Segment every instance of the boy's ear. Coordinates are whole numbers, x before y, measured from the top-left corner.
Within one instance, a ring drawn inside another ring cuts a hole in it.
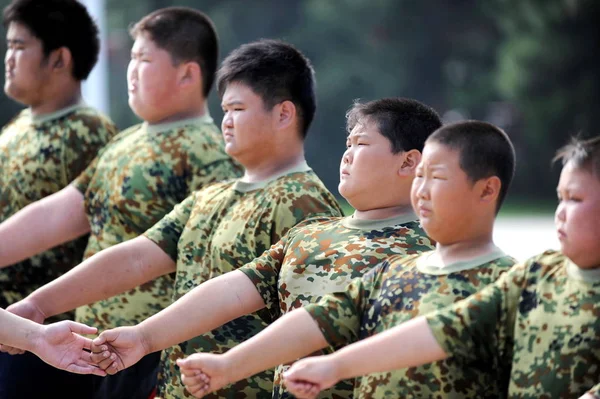
[[[488,178],[480,180],[481,185],[481,189],[480,196],[481,200],[485,202],[493,202],[495,203],[499,195],[501,187],[501,181],[497,176],[493,176]]]
[[[188,87],[198,85],[202,88],[202,75],[200,67],[197,62],[185,62],[180,65],[179,81],[181,86]]]
[[[70,50],[66,47],[61,47],[52,51],[48,56],[48,63],[53,71],[59,72],[67,70],[70,74],[72,62],[72,56]]]
[[[413,149],[403,153],[403,159],[398,172],[401,175],[414,175],[415,170],[419,163],[422,155],[421,152],[415,149]]]
[[[295,104],[291,101],[287,100],[275,106],[276,118],[277,125],[281,129],[287,128],[291,125],[296,122],[296,112],[297,112]]]

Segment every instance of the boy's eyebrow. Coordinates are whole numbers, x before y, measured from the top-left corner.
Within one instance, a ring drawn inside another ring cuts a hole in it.
[[[431,170],[443,170],[448,169],[447,165],[443,164],[430,164],[429,166],[428,164],[428,169]]]
[[[24,44],[27,42],[23,39],[17,38],[10,38],[12,39],[7,38],[6,41],[7,44]]]
[[[132,49],[131,51],[131,55],[139,55],[137,56],[143,55],[148,53],[148,51],[146,49],[142,48],[141,49],[135,50]]]
[[[231,100],[233,101],[223,102],[221,105],[222,107],[236,105],[243,105],[243,102],[239,100]]]
[[[362,133],[349,134],[347,137],[348,140],[354,138],[365,137],[369,136],[367,134],[360,132]]]

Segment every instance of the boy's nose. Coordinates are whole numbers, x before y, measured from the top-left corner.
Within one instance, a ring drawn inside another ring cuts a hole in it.
[[[348,149],[344,152],[343,157],[343,162],[344,164],[348,164],[352,162],[352,156],[351,151],[352,150]]]
[[[231,117],[226,114],[223,118],[222,122],[222,126],[225,127],[231,128],[233,126],[233,122]]]
[[[555,214],[555,220],[562,221],[566,220],[565,219],[565,209],[561,202],[559,203],[556,209]]]
[[[428,198],[428,188],[426,182],[422,181],[424,182],[418,183],[417,184],[417,197],[425,199]]]

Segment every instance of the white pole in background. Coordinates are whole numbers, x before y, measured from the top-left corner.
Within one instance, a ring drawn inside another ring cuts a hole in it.
[[[98,61],[86,81],[82,84],[83,97],[86,103],[96,108],[110,117],[109,95],[108,64],[107,33],[106,23],[105,0],[80,0],[81,3],[87,7],[88,11],[99,28],[100,48]]]

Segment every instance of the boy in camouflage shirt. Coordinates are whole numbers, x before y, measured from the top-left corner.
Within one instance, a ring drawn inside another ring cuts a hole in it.
[[[265,40],[242,46],[227,57],[219,71],[218,86],[225,114],[222,123],[227,152],[245,167],[245,177],[214,184],[192,194],[140,237],[96,254],[62,278],[35,292],[25,300],[49,314],[107,297],[141,285],[157,277],[176,272],[172,299],[176,300],[197,285],[211,278],[238,268],[258,256],[276,242],[293,226],[307,218],[340,215],[341,211],[335,199],[305,162],[303,149],[304,141],[315,111],[314,72],[307,59],[292,46],[282,42]],[[169,397],[182,397],[183,389],[174,371],[174,358],[193,353],[199,348],[214,351],[223,351],[260,331],[265,325],[257,314],[235,320],[219,329],[169,349],[163,355],[158,387],[159,394]],[[256,397],[272,390],[272,371],[251,380],[245,381],[233,390],[221,392],[222,396],[233,395],[239,390],[249,397]],[[60,293],[76,291],[78,295],[66,297]],[[184,340],[177,340],[159,349],[166,349]]]
[[[22,209],[63,189],[87,167],[116,132],[116,127],[107,117],[84,103],[81,94],[81,83],[88,75],[96,62],[99,49],[98,29],[84,7],[76,1],[41,1],[21,0],[10,3],[4,10],[3,22],[7,30],[6,72],[4,90],[10,98],[27,106],[0,131],[0,224]],[[87,241],[86,237],[19,259],[10,259],[11,246],[14,242],[0,225],[0,308],[4,308],[22,299],[37,288],[59,276],[80,262]],[[47,382],[74,385],[77,376],[53,368],[29,353],[18,357],[2,353],[0,357],[0,397],[9,399],[57,394],[60,392],[42,388]],[[50,321],[74,318],[74,313],[58,315]],[[31,384],[31,373],[41,376],[38,384]],[[39,214],[33,222],[37,225],[42,219]],[[64,25],[65,18],[74,22]],[[76,34],[79,41],[70,40]]]
[[[218,55],[218,44],[215,29],[210,19],[198,11],[185,8],[164,8],[149,14],[132,27],[131,34],[134,39],[127,79],[130,107],[144,122],[120,133],[103,149],[95,160],[66,188],[48,198],[48,202],[35,204],[5,222],[0,237],[4,247],[1,262],[11,263],[89,232],[90,236],[85,253],[85,258],[120,243],[137,237],[157,222],[194,191],[215,182],[240,176],[241,169],[226,152],[221,134],[208,114],[206,101],[214,80]],[[99,302],[82,301],[76,315],[78,321],[103,329],[136,324],[167,306],[172,298],[173,277],[162,276],[139,287],[133,287],[125,293]],[[92,396],[94,391],[100,397],[146,398],[155,385],[160,354],[152,354],[136,367],[118,376],[92,380],[96,387],[90,387],[86,395]],[[8,309],[38,322],[50,315],[22,301]],[[77,293],[78,289],[56,292],[61,297],[64,292]],[[44,225],[37,222],[42,218],[49,220]]]
[[[427,139],[411,190],[412,204],[426,232],[437,243],[436,250],[408,257],[394,256],[351,283],[347,290],[334,295],[327,295],[318,302],[304,307],[304,311],[292,312],[266,331],[223,356],[207,355],[193,355],[180,364],[186,387],[199,396],[215,387],[282,361],[290,361],[328,345],[336,347],[376,334],[395,324],[431,309],[436,309],[463,298],[492,282],[515,262],[492,243],[492,232],[495,216],[507,192],[514,170],[514,151],[506,133],[487,123],[471,121],[441,127]],[[474,363],[466,365],[444,362],[425,369],[412,369],[404,373],[392,373],[385,375],[372,375],[357,381],[354,397],[446,397],[450,398],[487,397],[487,392],[497,381],[479,373],[480,364]],[[462,371],[461,365],[468,371],[459,375],[455,371]]]
[[[508,376],[506,384],[496,395],[511,398],[556,398],[599,397],[600,389],[600,338],[597,333],[600,328],[600,226],[598,218],[591,216],[600,214],[600,136],[586,141],[575,140],[558,152],[557,159],[562,159],[563,167],[557,189],[559,200],[555,220],[561,250],[545,252],[513,267],[496,282],[461,302],[396,327],[385,333],[346,348],[332,356],[302,361],[295,365],[288,376],[290,380],[309,382],[319,387],[325,387],[339,378],[418,365],[450,357],[460,362],[479,361],[487,365],[481,371]],[[316,376],[327,369],[327,375]],[[311,385],[305,383],[303,391]]]
[[[360,276],[388,256],[395,254],[413,254],[431,249],[432,245],[421,228],[410,206],[410,188],[425,139],[441,124],[438,116],[432,109],[414,100],[406,99],[383,99],[363,104],[356,103],[348,113],[348,128],[347,149],[341,161],[339,191],[356,209],[354,216],[312,219],[293,228],[277,243],[259,257],[236,271],[202,285],[156,317],[141,324],[132,334],[142,334],[151,340],[144,345],[155,350],[198,334],[203,334],[233,318],[264,308],[261,312],[269,323],[293,309],[315,301],[323,294],[344,286],[355,276]],[[273,397],[287,396],[280,383],[283,366],[276,369]],[[352,392],[352,381],[346,381],[333,392],[338,397],[349,397]],[[197,347],[204,352],[224,352],[219,348],[204,345]],[[224,392],[240,390],[240,383],[235,383]],[[111,346],[125,345],[125,340],[120,337]],[[201,303],[210,304],[210,312],[197,305]],[[125,364],[129,360],[115,347]],[[172,375],[177,378],[175,364],[171,364]],[[111,335],[107,332],[102,336],[109,340]],[[167,335],[164,331],[168,325],[170,330]],[[160,332],[153,330],[162,325]],[[181,357],[179,352],[172,358]],[[270,396],[270,392],[261,393]]]

